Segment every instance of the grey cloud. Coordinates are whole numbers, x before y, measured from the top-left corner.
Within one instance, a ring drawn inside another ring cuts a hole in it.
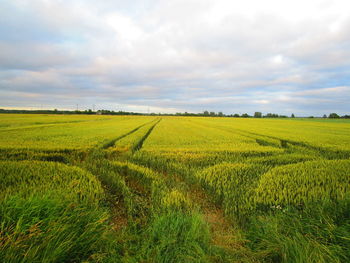
[[[166,111],[186,110],[190,111],[213,110],[227,112],[252,112],[259,110],[284,113],[317,114],[327,108],[346,114],[350,110],[343,104],[349,93],[349,89],[338,90],[334,88],[349,86],[350,54],[349,50],[350,16],[335,4],[329,3],[327,8],[306,3],[301,17],[294,21],[290,20],[303,4],[297,1],[295,5],[290,2],[291,14],[281,7],[271,6],[271,10],[257,2],[247,1],[255,4],[256,11],[230,1],[185,1],[181,0],[167,1],[73,1],[49,1],[39,0],[31,1],[7,0],[2,4],[0,32],[0,106],[22,106],[39,103],[46,98],[51,104],[71,107],[78,98],[87,107],[95,103],[109,108],[119,104],[129,108],[141,109],[149,106]],[[313,8],[318,12],[316,17]]]

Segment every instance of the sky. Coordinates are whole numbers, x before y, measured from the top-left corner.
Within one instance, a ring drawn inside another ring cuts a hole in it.
[[[320,116],[334,112],[341,114],[350,114],[350,0],[263,0],[162,0],[103,0],[0,0],[0,108],[37,109],[102,109],[144,112],[186,112],[221,111],[226,114],[239,113],[270,112],[288,115],[293,113],[297,116]]]

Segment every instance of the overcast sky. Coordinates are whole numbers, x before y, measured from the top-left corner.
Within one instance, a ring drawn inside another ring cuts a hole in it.
[[[350,0],[320,0],[226,0],[132,0],[0,0],[0,108],[41,108],[75,109],[77,103],[80,109],[94,108],[146,112],[183,112],[222,111],[227,114],[259,111],[301,115],[321,115],[335,112],[342,114],[350,114]]]

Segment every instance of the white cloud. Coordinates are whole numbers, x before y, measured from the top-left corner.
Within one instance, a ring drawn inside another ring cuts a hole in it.
[[[237,104],[244,111],[253,110],[258,105],[269,111],[281,111],[293,109],[314,114],[322,110],[321,98],[317,98],[312,109],[303,105],[310,97],[331,94],[326,103],[345,113],[346,109],[341,98],[349,98],[349,87],[350,53],[348,46],[350,39],[350,2],[344,0],[326,1],[307,1],[249,0],[245,1],[211,0],[131,1],[85,1],[5,0],[0,11],[0,78],[0,92],[14,90],[51,97],[52,103],[63,104],[72,103],[67,96],[58,96],[61,91],[74,98],[79,96],[89,104],[95,99],[107,107],[113,103],[146,107],[168,110],[219,110],[229,112],[235,110]],[[0,101],[4,105],[10,101],[16,105],[16,98]]]

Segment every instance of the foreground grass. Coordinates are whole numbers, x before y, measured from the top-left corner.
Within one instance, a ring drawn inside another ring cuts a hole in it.
[[[311,203],[306,207],[301,210],[294,207],[288,207],[252,218],[248,230],[248,238],[252,241],[250,247],[266,262],[320,262],[324,263],[329,262],[349,262],[350,256],[350,198],[338,202],[326,201],[319,203]]]
[[[66,201],[44,196],[25,199],[17,196],[14,196],[0,203],[1,223],[1,237],[0,241],[1,245],[0,256],[2,262],[78,262],[84,260],[97,258],[106,253],[110,253],[109,248],[113,240],[112,235],[106,222],[109,216],[106,210],[81,204],[76,204]]]
[[[112,252],[111,244],[113,244],[113,233],[108,225],[109,215],[108,211],[104,206],[105,193],[99,181],[92,175],[81,169],[62,164],[46,162],[1,162],[0,170],[1,174],[0,180],[2,189],[0,203],[0,242],[1,246],[0,253],[1,262],[75,262],[99,257],[104,254],[108,254]]]

